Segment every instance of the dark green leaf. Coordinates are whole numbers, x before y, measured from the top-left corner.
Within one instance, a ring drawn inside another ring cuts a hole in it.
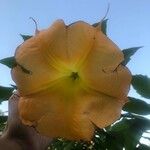
[[[16,57],[9,57],[7,58],[2,59],[1,58],[0,63],[5,65],[10,68],[12,68],[16,66],[17,64],[15,58]]]
[[[105,150],[106,150],[106,148],[109,150],[122,150],[124,145],[123,142],[124,144],[124,140],[121,134],[119,133],[113,132],[109,132],[107,135],[106,141],[104,142],[106,142],[106,146]]]
[[[133,98],[134,97],[129,97],[129,102],[125,104],[125,107],[124,105],[123,110],[131,113],[135,113],[141,115],[146,115],[150,114],[150,104],[147,104],[146,102],[139,99]]]
[[[101,27],[101,31],[106,35],[107,35],[107,23],[108,19],[106,19],[102,21]]]
[[[29,35],[24,35],[20,34],[24,41],[25,41],[31,38],[33,36]]]
[[[8,116],[0,116],[0,123],[5,123],[7,120]]]
[[[94,27],[96,27],[100,25],[100,22],[98,22],[91,25]],[[100,29],[101,31],[101,28]]]
[[[132,83],[131,81],[132,85],[136,91],[138,93],[142,96],[146,98],[150,98],[150,78],[146,77],[148,76],[140,75],[134,75],[132,78]]]
[[[129,127],[130,127],[127,119],[123,119],[113,125],[111,126],[109,130],[114,132],[118,132],[123,131],[129,129]]]
[[[24,73],[29,74],[33,73],[29,70],[28,70],[17,62],[16,63],[15,57],[9,57],[7,58],[2,59],[1,58],[0,63],[5,65],[9,67],[10,68],[12,68],[18,65],[19,67],[20,65],[20,67]]]
[[[140,116],[139,118],[137,115],[129,115],[130,118],[131,116],[133,117],[129,119],[128,116],[126,119],[125,117],[111,127],[110,130],[111,132],[115,132],[119,134],[121,134],[124,139],[124,145],[127,150],[132,150],[136,149],[137,144],[138,144],[141,137],[143,133],[144,132],[150,128],[150,120],[149,120],[145,118]]]
[[[124,136],[125,142],[124,140],[125,149],[128,150],[135,150],[137,145],[138,144],[142,134],[143,133],[139,130],[140,131],[134,130],[133,131],[131,130],[124,132]]]
[[[140,126],[140,129],[144,130],[144,132],[147,132],[145,131],[150,129],[150,125],[148,124],[150,124],[150,120],[142,116],[136,114],[126,113],[127,114],[123,114],[122,117],[125,118],[130,118],[130,120],[134,120],[132,119],[136,120],[133,122],[135,122],[139,125],[137,126]]]
[[[14,89],[15,88],[10,87],[6,87],[0,86],[0,103],[3,101],[8,100],[12,94],[12,93]]]
[[[99,26],[100,27],[100,29],[104,34],[107,35],[107,21],[108,21],[108,19],[103,20],[102,22],[99,22],[92,25],[93,27],[98,27]],[[99,25],[100,25],[100,26]]]
[[[124,65],[124,66],[131,60],[131,56],[135,54],[138,49],[143,48],[141,47],[134,47],[130,48],[122,50],[122,51],[124,55],[124,62],[123,60],[122,65]]]
[[[69,150],[73,149],[74,143],[70,141],[71,142],[69,142],[64,146],[64,150]]]
[[[0,116],[0,131],[3,131],[5,127],[6,122],[8,117],[6,116]]]

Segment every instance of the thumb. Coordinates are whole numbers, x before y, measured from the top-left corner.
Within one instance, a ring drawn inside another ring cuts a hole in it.
[[[8,117],[7,126],[2,136],[1,141],[3,144],[2,139],[6,144],[6,139],[7,140],[9,141],[7,145],[8,147],[9,143],[11,144],[12,141],[19,145],[20,147],[21,145],[21,149],[26,148],[24,149],[33,150],[43,150],[47,148],[50,143],[52,139],[51,139],[47,137],[42,136],[39,134],[37,132],[34,128],[27,126],[22,124],[19,116],[18,105],[19,99],[20,97],[18,92],[16,90],[11,97],[10,97],[8,106],[9,110]]]

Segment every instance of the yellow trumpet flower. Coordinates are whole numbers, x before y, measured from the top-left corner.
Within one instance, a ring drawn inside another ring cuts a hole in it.
[[[131,79],[131,72],[124,66],[120,64],[124,59],[123,53],[121,51],[113,42],[100,31],[97,28],[82,21],[76,22],[67,26],[62,20],[57,20],[54,24],[47,29],[41,31],[31,38],[27,40],[16,50],[15,57],[18,65],[12,69],[12,78],[16,83],[21,96],[19,104],[19,111],[22,122],[26,125],[33,126],[41,134],[50,137],[62,137],[73,140],[91,140],[94,132],[94,125],[95,125],[101,128],[108,126],[120,117],[122,106],[126,103]],[[30,71],[27,74],[23,69]]]

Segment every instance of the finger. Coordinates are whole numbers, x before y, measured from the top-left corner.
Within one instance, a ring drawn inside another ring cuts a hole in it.
[[[13,95],[9,98],[8,105],[8,124],[12,123],[10,122],[19,121],[20,122],[18,110],[18,104],[20,96],[19,95],[18,91],[13,92]]]

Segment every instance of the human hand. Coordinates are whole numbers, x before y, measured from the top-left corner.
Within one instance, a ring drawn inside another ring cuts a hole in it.
[[[26,126],[22,124],[20,118],[19,119],[18,105],[19,99],[20,97],[18,92],[17,91],[10,97],[9,102],[9,106],[8,119],[6,128],[3,133],[0,139],[0,150],[38,150],[45,150],[48,146],[52,139],[42,136],[39,134],[37,132],[33,127]]]

